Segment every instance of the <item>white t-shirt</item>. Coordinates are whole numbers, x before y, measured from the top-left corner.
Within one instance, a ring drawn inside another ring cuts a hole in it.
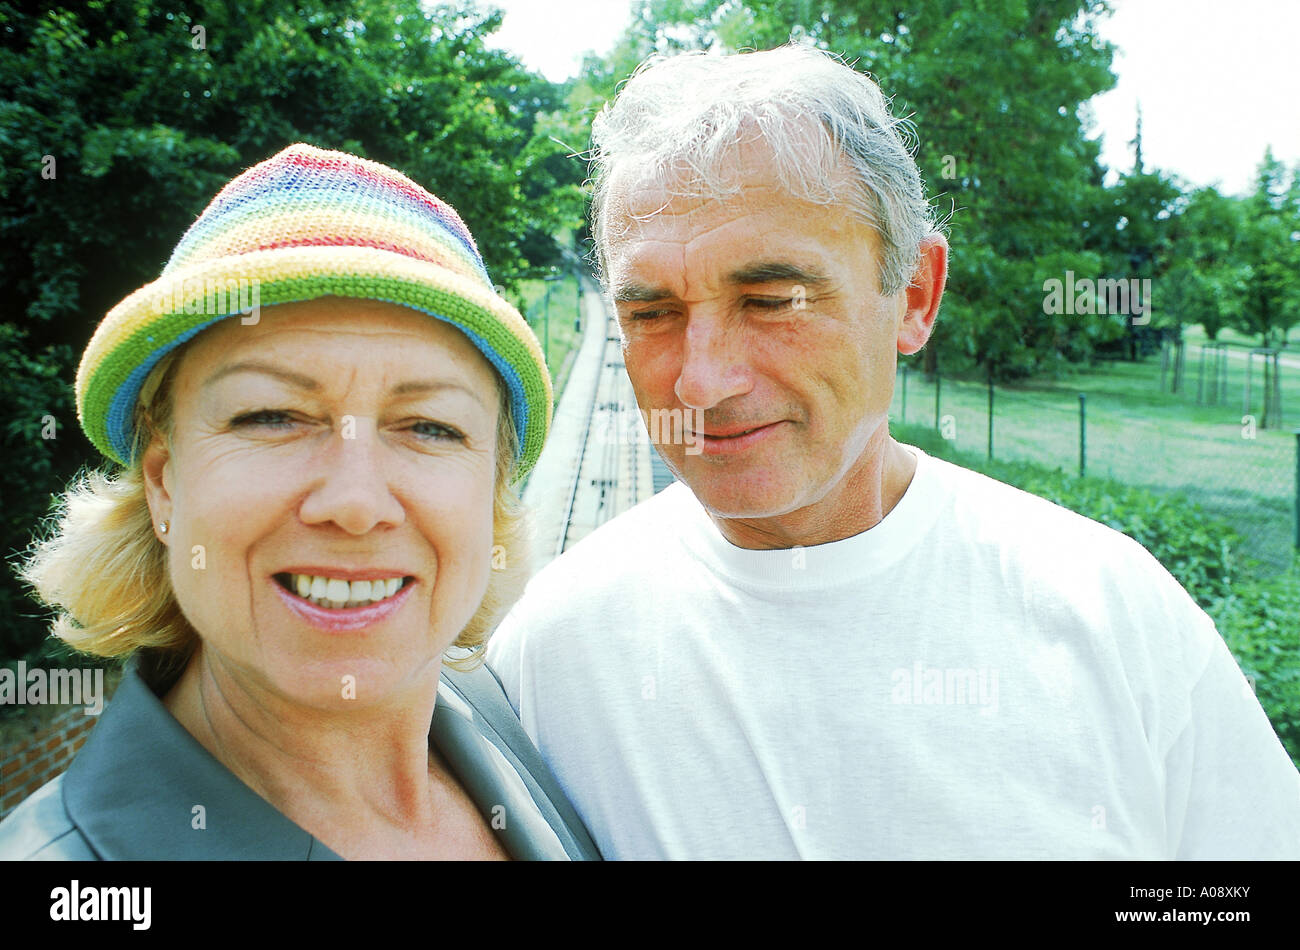
[[[1122,534],[1033,496],[910,448],[919,459],[916,474],[902,499],[879,525],[848,539],[808,548],[751,551],[729,544],[685,485],[677,483],[594,532],[538,574],[491,641],[488,656],[513,705],[606,858],[1159,859],[1300,858],[1300,777],[1210,619],[1147,551]]]

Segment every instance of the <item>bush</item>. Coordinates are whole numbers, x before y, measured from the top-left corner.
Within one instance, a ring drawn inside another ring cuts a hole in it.
[[[1300,571],[1294,570],[1279,577],[1238,584],[1208,611],[1245,674],[1251,679],[1259,699],[1292,759],[1300,766],[1300,638]]]

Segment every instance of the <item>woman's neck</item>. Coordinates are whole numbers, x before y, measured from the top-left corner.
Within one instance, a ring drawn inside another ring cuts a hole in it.
[[[417,687],[380,705],[360,706],[341,712],[301,707],[200,649],[162,701],[175,718],[224,766],[291,820],[328,844],[345,839],[370,842],[381,849],[387,840],[407,850],[435,831],[448,806],[448,792],[459,786],[429,749],[428,730],[436,698],[440,664],[421,677]]]

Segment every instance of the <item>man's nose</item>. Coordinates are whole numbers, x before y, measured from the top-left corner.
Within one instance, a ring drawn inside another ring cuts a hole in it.
[[[343,425],[330,434],[328,446],[314,459],[319,469],[314,473],[313,486],[300,508],[299,517],[306,524],[324,524],[332,522],[350,534],[360,536],[379,526],[397,526],[405,520],[404,507],[390,489],[391,463],[387,461],[385,447],[373,420],[356,418],[351,425]]]
[[[690,314],[687,320],[682,347],[682,364],[675,388],[676,395],[685,407],[703,410],[710,409],[730,397],[747,393],[752,386],[747,349],[739,329],[726,326],[724,316],[715,314],[700,315]]]

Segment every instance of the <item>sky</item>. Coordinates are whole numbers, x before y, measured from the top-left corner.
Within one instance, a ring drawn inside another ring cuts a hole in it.
[[[1227,194],[1248,190],[1256,167],[1269,144],[1278,158],[1292,165],[1300,162],[1300,0],[1111,0],[1115,13],[1103,21],[1101,34],[1119,47],[1113,67],[1119,79],[1115,88],[1090,102],[1096,124],[1092,134],[1103,139],[1102,161],[1109,167],[1128,170],[1134,161],[1131,146],[1138,102],[1142,108],[1144,165],[1174,174],[1193,186],[1216,185]],[[503,27],[491,43],[516,53],[526,65],[559,82],[577,72],[584,52],[608,53],[630,18],[630,0],[489,0],[505,12]]]

